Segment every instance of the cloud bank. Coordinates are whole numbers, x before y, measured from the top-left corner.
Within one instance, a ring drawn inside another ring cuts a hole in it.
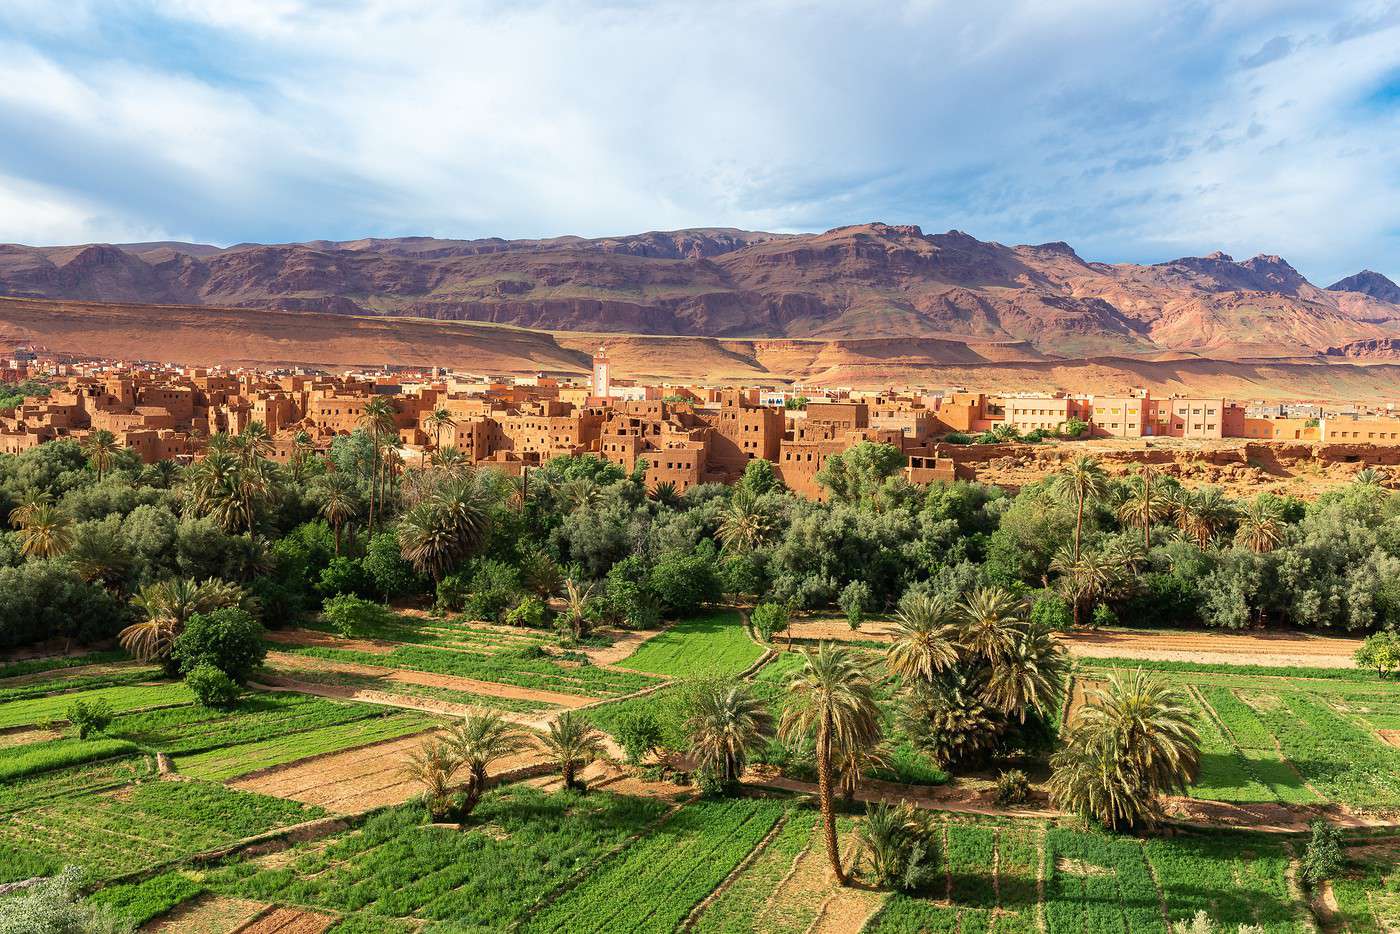
[[[1151,261],[1220,248],[1239,256],[1278,252],[1321,283],[1368,266],[1400,277],[1400,5],[1365,2],[1021,2],[973,4],[931,0],[869,4],[804,0],[693,3],[562,0],[466,3],[429,0],[133,0],[89,3],[12,0],[0,7],[0,241],[35,243],[185,239],[222,244],[405,235],[534,237],[573,233],[589,236],[700,225],[807,231],[877,218],[1015,243],[1067,239],[1089,259]]]

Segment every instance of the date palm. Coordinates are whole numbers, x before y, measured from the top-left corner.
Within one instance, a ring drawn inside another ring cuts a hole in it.
[[[910,593],[901,599],[896,618],[894,641],[887,652],[886,664],[890,672],[908,681],[932,681],[936,674],[955,665],[959,661],[956,624],[959,617],[953,604],[941,595]]]
[[[449,471],[458,470],[466,466],[469,462],[465,454],[452,445],[444,448],[439,448],[434,451],[430,460],[431,465]]]
[[[466,770],[465,799],[462,809],[463,816],[471,814],[485,789],[488,769],[495,762],[529,748],[535,743],[532,735],[503,718],[498,712],[471,714],[453,726],[448,735],[447,740],[461,768]]]
[[[258,421],[252,421],[237,435],[232,438],[232,448],[243,464],[250,464],[257,460],[270,458],[274,452],[275,445],[265,423]]]
[[[591,762],[604,757],[605,753],[602,734],[581,714],[567,710],[550,723],[547,732],[541,736],[541,743],[546,752],[558,763],[565,788],[580,788],[577,776],[579,769]]]
[[[104,429],[97,429],[89,433],[83,441],[81,446],[95,472],[99,483],[103,478],[112,465],[120,449],[117,439],[111,431]]]
[[[589,616],[590,601],[593,593],[593,583],[581,587],[573,578],[564,580],[564,596],[565,606],[560,615],[568,627],[575,641],[580,641],[588,637],[591,630],[591,624]]]
[[[446,739],[426,741],[418,751],[410,755],[401,770],[405,776],[424,785],[428,812],[434,820],[441,820],[447,815],[449,808],[448,800],[453,790],[453,779],[461,767],[462,762],[453,744]]]
[[[774,527],[773,518],[756,493],[746,488],[738,488],[720,515],[716,537],[725,553],[746,553],[764,544],[772,534]]]
[[[745,770],[750,755],[763,748],[774,729],[774,720],[762,701],[753,694],[751,687],[744,683],[708,685],[694,700],[685,728],[690,737],[690,753],[700,768],[714,775],[727,785],[737,781]]]
[[[682,501],[674,483],[670,481],[662,481],[647,493],[648,500],[665,509],[674,510],[680,508]]]
[[[201,460],[187,468],[182,477],[182,490],[188,511],[194,515],[212,517],[226,533],[252,532],[256,524],[259,511],[276,497],[276,480],[271,463],[265,459],[246,456],[244,451],[220,451],[210,452]]]
[[[1259,496],[1244,507],[1239,516],[1239,522],[1234,539],[1235,544],[1258,554],[1270,552],[1282,542],[1285,525],[1282,507],[1278,500],[1271,497]]]
[[[817,761],[819,796],[827,854],[839,884],[846,885],[847,876],[840,861],[833,804],[833,777],[838,758],[849,754],[856,746],[877,744],[881,733],[881,714],[873,693],[873,686],[866,664],[850,649],[823,643],[816,649],[804,649],[802,666],[788,686],[788,701],[779,723],[779,735],[787,742],[814,740]]]
[[[1082,611],[1092,606],[1111,585],[1115,577],[1117,566],[1111,558],[1099,552],[1086,552],[1076,557],[1068,548],[1061,548],[1050,562],[1049,569],[1059,575],[1055,585],[1064,598],[1070,603],[1073,616],[1073,626],[1080,627]]]
[[[1154,826],[1161,814],[1160,795],[1173,791],[1183,793],[1200,768],[1200,738],[1191,723],[1192,713],[1183,696],[1167,683],[1139,669],[1127,675],[1112,675],[1104,688],[1092,690],[1069,729],[1066,745],[1051,758],[1050,796],[1055,805],[1114,829]]]
[[[332,472],[319,479],[314,488],[314,496],[318,503],[318,512],[331,526],[334,532],[335,548],[336,556],[340,554],[342,529],[358,518],[360,511],[360,501],[355,481],[346,474]]]
[[[1127,495],[1120,504],[1117,513],[1119,520],[1125,525],[1142,529],[1144,549],[1151,550],[1151,524],[1167,517],[1171,510],[1170,498],[1149,466],[1144,468],[1141,473],[1129,480]]]
[[[95,523],[80,527],[76,531],[75,539],[71,548],[67,553],[67,559],[81,578],[90,583],[96,583],[112,591],[122,591],[124,583],[133,566],[134,559],[126,542],[114,526],[104,523]]]
[[[144,585],[131,600],[132,607],[145,617],[143,621],[126,627],[117,635],[121,645],[140,661],[147,662],[167,657],[175,641],[191,617],[218,608],[238,605],[245,598],[242,588],[214,577],[201,582],[190,579],[175,578]]]
[[[1088,455],[1081,455],[1073,459],[1054,479],[1055,489],[1075,510],[1076,515],[1073,545],[1073,552],[1076,558],[1080,555],[1085,508],[1092,502],[1103,497],[1107,490],[1107,476],[1096,458]]]
[[[989,706],[1008,717],[1015,716],[1024,724],[1028,712],[1047,713],[1054,708],[1062,696],[1070,665],[1068,655],[1063,645],[1048,628],[1029,623],[1026,629],[1018,635],[1012,648],[1001,656],[988,675],[984,696]]]
[[[293,478],[298,484],[304,477],[306,465],[311,459],[315,451],[315,442],[309,433],[304,430],[299,430],[293,436],[290,463]]]
[[[434,450],[441,450],[441,435],[444,428],[455,427],[456,422],[449,410],[444,407],[437,407],[425,419],[425,426],[434,432]],[[424,453],[426,458],[426,450]]]
[[[1194,540],[1201,549],[1207,548],[1221,531],[1239,515],[1235,505],[1217,487],[1206,487],[1195,491],[1183,491],[1178,501],[1178,525],[1183,534]]]
[[[367,533],[372,536],[376,509],[380,498],[382,443],[386,436],[395,431],[395,408],[390,398],[385,396],[375,396],[366,403],[359,419],[359,425],[367,434],[371,443],[370,490]]]
[[[20,528],[28,521],[28,517],[38,508],[42,506],[52,506],[54,502],[53,496],[45,491],[29,491],[20,497],[19,503],[11,511],[9,515],[9,521],[12,527]]]
[[[601,497],[601,490],[598,485],[590,476],[575,476],[566,480],[558,486],[556,495],[563,511],[569,513],[596,504]]]
[[[980,587],[968,594],[958,609],[961,619],[958,630],[959,641],[968,652],[994,663],[1013,648],[1016,640],[1024,631],[1021,601],[1010,592],[1000,587]]]
[[[402,556],[419,571],[439,581],[452,566],[481,549],[487,541],[491,526],[492,489],[475,472],[448,477],[424,499],[402,516],[398,526],[397,536]]]
[[[46,502],[40,502],[30,508],[23,514],[18,533],[21,553],[27,557],[45,559],[58,557],[66,553],[74,544],[74,524],[71,516],[59,506]]]

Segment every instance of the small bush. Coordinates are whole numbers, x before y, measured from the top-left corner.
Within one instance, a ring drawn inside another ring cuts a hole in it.
[[[460,572],[447,575],[438,582],[436,590],[435,609],[441,612],[448,612],[452,613],[461,612],[465,607],[470,596],[471,590],[470,579]]]
[[[842,590],[838,598],[838,604],[846,616],[849,625],[852,630],[859,630],[865,619],[865,613],[871,598],[871,592],[869,586],[863,581],[853,580]]]
[[[1069,603],[1058,595],[1046,592],[1034,601],[1030,616],[1031,621],[1039,627],[1057,631],[1066,631],[1072,628],[1073,620]]]
[[[229,709],[236,705],[239,694],[239,687],[226,673],[211,664],[197,665],[185,675],[185,683],[202,706],[217,709]]]
[[[539,659],[548,657],[549,653],[542,646],[537,643],[533,643],[514,650],[511,654],[515,657],[520,659],[529,660]]]
[[[962,432],[951,432],[943,438],[943,443],[958,445],[967,445],[973,443],[973,436]]]
[[[788,626],[789,610],[787,606],[783,604],[769,602],[761,604],[755,607],[750,616],[750,620],[755,632],[764,642],[771,642],[774,634]]]
[[[1312,835],[1301,862],[1301,875],[1304,882],[1311,886],[1316,885],[1337,875],[1342,865],[1342,857],[1340,847],[1340,831],[1319,818],[1311,823]]]
[[[221,670],[239,684],[243,684],[265,658],[264,627],[246,611],[235,606],[193,615],[175,642],[171,655],[178,663],[181,671],[186,673],[202,665],[211,665]]]
[[[504,622],[509,625],[530,628],[543,628],[546,622],[547,608],[543,601],[537,596],[529,595],[523,599],[505,615]]]
[[[1118,618],[1112,609],[1105,604],[1100,603],[1096,606],[1092,614],[1092,624],[1093,628],[1103,628],[1112,627],[1118,625]]]
[[[107,701],[99,698],[92,701],[76,700],[67,708],[66,715],[71,724],[77,728],[79,739],[85,740],[94,733],[102,733],[110,724],[114,716],[113,710]]]
[[[1024,772],[1014,769],[1001,772],[997,778],[995,794],[995,802],[1002,806],[1008,806],[1024,804],[1029,798],[1030,788],[1028,779]]]
[[[331,626],[334,631],[343,637],[353,637],[368,634],[389,623],[393,617],[391,612],[379,603],[348,594],[342,594],[327,599],[323,604],[322,619]]]
[[[615,729],[615,737],[622,747],[628,763],[637,765],[662,742],[662,730],[660,722],[656,714],[649,710],[638,710],[623,717]]]
[[[479,562],[472,576],[470,585],[471,593],[465,603],[463,610],[466,616],[473,620],[490,621],[500,621],[505,612],[516,604],[522,595],[522,587],[517,569],[503,562],[487,559]]]
[[[7,898],[0,913],[0,934],[128,934],[134,930],[135,925],[117,917],[108,907],[88,904],[81,900],[80,891],[83,875],[79,868],[70,865],[58,875],[44,880],[11,898]]]

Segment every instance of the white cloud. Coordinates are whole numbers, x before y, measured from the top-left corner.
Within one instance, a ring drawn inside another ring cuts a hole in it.
[[[870,6],[815,0],[703,4],[537,0],[528,3],[269,0],[149,0],[79,4],[26,30],[19,17],[0,20],[0,130],[28,127],[32,135],[0,144],[0,172],[29,179],[134,229],[180,229],[214,241],[431,233],[457,236],[599,234],[701,224],[806,229],[879,218],[1009,240],[1068,239],[1091,257],[1143,259],[1215,248],[1283,252],[1305,269],[1339,273],[1361,263],[1400,266],[1392,239],[1398,180],[1388,165],[1399,131],[1392,116],[1359,113],[1354,103],[1400,62],[1395,25],[1387,19],[1303,2],[1176,6],[1087,0],[986,5],[930,1]]]

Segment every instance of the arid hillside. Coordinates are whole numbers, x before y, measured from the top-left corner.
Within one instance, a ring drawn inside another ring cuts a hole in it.
[[[1182,354],[1153,359],[1104,356],[1076,360],[1050,359],[1026,343],[927,338],[809,339],[736,339],[541,331],[481,323],[193,306],[154,306],[0,298],[0,346],[28,341],[79,354],[182,363],[340,368],[386,364],[445,365],[468,371],[505,374],[585,374],[593,351],[606,342],[617,376],[655,381],[682,380],[811,384],[871,388],[912,385],[1018,391],[1031,390],[1113,393],[1140,386],[1158,393],[1204,393],[1240,399],[1392,400],[1400,381],[1400,364],[1375,362],[1365,366],[1341,357],[1314,357],[1299,361],[1219,361]]]
[[[1353,359],[1400,335],[1400,291],[1384,276],[1366,271],[1324,289],[1313,285],[1277,255],[1237,261],[1221,253],[1145,265],[1086,262],[1063,242],[1020,247],[984,242],[964,233],[925,234],[917,227],[869,223],[814,234],[782,235],[726,229],[698,229],[589,240],[573,237],[529,241],[405,239],[220,247],[172,243],[48,247],[0,246],[0,295],[85,301],[214,306],[482,322],[548,330],[726,338],[919,339],[1022,343],[1048,357],[1075,359],[1104,354],[1148,357],[1185,352],[1227,359],[1296,358],[1347,346]]]

